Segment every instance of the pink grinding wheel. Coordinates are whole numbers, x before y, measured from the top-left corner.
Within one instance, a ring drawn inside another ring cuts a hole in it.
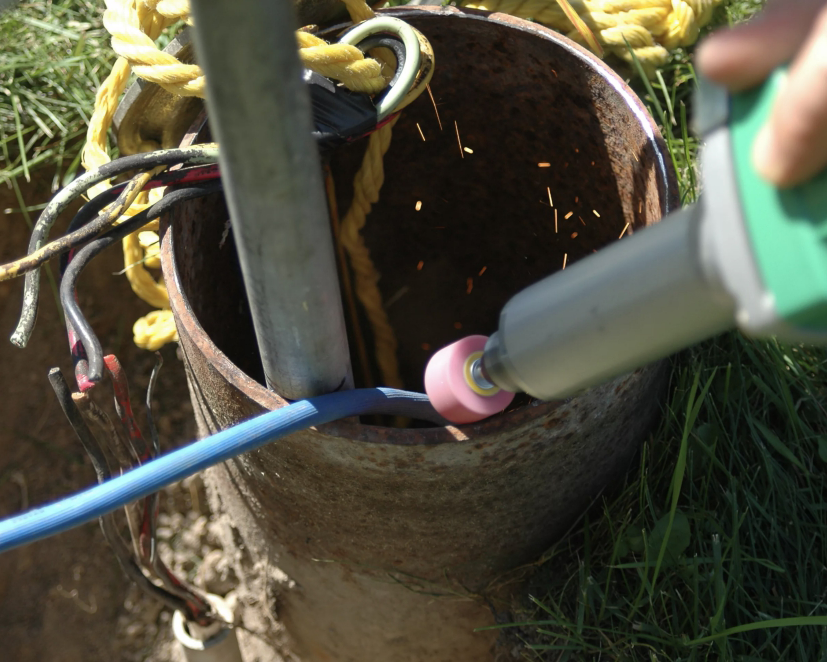
[[[515,394],[498,388],[492,389],[490,395],[483,394],[474,390],[466,377],[466,363],[473,354],[482,352],[487,340],[487,336],[475,335],[459,340],[441,349],[432,356],[425,370],[425,388],[433,406],[440,414],[452,422],[460,424],[479,421],[503,410],[512,400]]]

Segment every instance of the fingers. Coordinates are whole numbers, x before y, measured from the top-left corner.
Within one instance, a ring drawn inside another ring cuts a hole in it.
[[[698,68],[706,77],[735,91],[746,89],[763,81],[774,68],[792,59],[813,26],[814,21],[825,4],[824,0],[772,0],[758,17],[747,23],[713,34],[700,45],[695,56]]]
[[[816,174],[827,165],[827,7],[816,17],[806,41],[794,62],[774,104],[770,119],[757,138],[753,153],[753,163],[761,175],[778,186],[791,186],[802,182]]]

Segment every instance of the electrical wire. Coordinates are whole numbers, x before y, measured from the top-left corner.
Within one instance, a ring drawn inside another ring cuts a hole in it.
[[[162,173],[154,177],[144,186],[143,190],[165,186],[175,186],[220,178],[220,172],[216,163],[212,165],[191,167]],[[112,186],[88,202],[79,210],[67,228],[67,236],[95,221],[96,216],[109,204],[113,202],[128,183]],[[78,335],[71,323],[66,319],[67,334],[74,367],[75,377],[80,391],[84,392],[95,385],[88,378],[88,358]],[[60,254],[60,274],[62,278],[68,265],[74,254],[73,246]],[[52,242],[56,243],[64,241],[65,237]]]
[[[72,394],[60,368],[53,368],[49,373],[49,379],[60,405],[91,461],[99,484],[111,479],[111,473],[105,457],[97,441],[87,425],[87,420],[94,420],[94,415],[90,413],[95,404],[84,394]],[[124,573],[143,590],[173,610],[181,610],[188,615],[205,620],[204,614],[193,614],[186,600],[158,587],[141,571],[119,533],[113,512],[98,517],[104,538],[113,551]]]
[[[141,517],[136,517],[131,504],[124,505],[134,548],[145,570],[159,579],[167,592],[177,603],[189,620],[204,625],[211,623],[209,604],[192,588],[178,579],[163,562],[157,552],[157,518],[158,498],[157,492],[143,499]],[[132,469],[132,464],[128,458],[127,443],[119,434],[106,413],[102,410],[89,398],[88,394],[73,394],[72,398],[87,422],[94,424],[108,441],[108,447],[123,468]]]
[[[132,526],[133,541],[139,558],[146,569],[154,573],[162,582],[167,590],[190,602],[190,596],[184,591],[179,591],[178,582],[161,562],[156,553],[156,517],[158,504],[157,491],[143,499],[141,512],[136,526]],[[103,360],[110,377],[114,395],[114,405],[126,437],[126,442],[138,464],[144,464],[157,455],[153,448],[147,446],[133,413],[127,376],[116,356],[108,354]],[[191,611],[197,614],[207,608],[196,596]]]
[[[60,368],[52,368],[48,374],[48,378],[60,405],[70,424],[75,432],[92,463],[98,483],[102,483],[110,478],[110,471],[107,461],[96,440],[87,426],[81,413],[73,401],[71,391],[64,377]]]
[[[85,242],[103,231],[113,224],[134,201],[137,196],[148,182],[152,179],[151,171],[139,173],[129,180],[121,190],[111,206],[101,211],[93,221],[87,223],[81,228],[43,246],[24,257],[4,265],[0,265],[0,281],[7,280],[29,272],[39,267],[53,257]]]
[[[126,436],[128,444],[137,462],[144,463],[152,458],[152,452],[146,444],[135,419],[131,404],[129,386],[126,374],[116,356],[108,354],[103,360],[111,380],[114,394],[114,404]]]
[[[100,408],[87,394],[74,393],[72,397],[85,419],[93,424],[107,441],[106,448],[117,464],[121,472],[131,469],[134,465],[134,457],[131,457],[131,449],[107,413]]]
[[[60,273],[64,272],[75,244],[68,246],[66,240],[77,230],[86,226],[108,205],[115,201],[129,182],[125,182],[113,186],[97,195],[84,205],[76,214],[68,226],[64,237],[51,242],[48,246],[62,241],[64,245],[60,247]],[[178,186],[221,178],[218,164],[204,166],[196,166],[163,172],[151,178],[143,187],[143,191],[161,187]]]
[[[80,176],[54,196],[38,218],[31,236],[26,257],[21,260],[0,266],[0,281],[20,275],[22,266],[42,248],[59,214],[74,200],[95,184],[130,171],[153,169],[159,166],[182,163],[190,165],[212,164],[218,161],[218,147],[214,143],[189,147],[159,151],[122,157],[87,172]],[[11,337],[11,342],[21,348],[26,346],[31,335],[36,318],[40,278],[40,268],[35,268],[26,274],[24,289],[23,307],[17,327]]]
[[[248,420],[214,435],[175,450],[106,482],[47,505],[0,521],[0,553],[73,528],[144,497],[168,485],[209,467],[303,429],[348,417],[373,414],[401,415],[443,424],[444,420],[433,408],[425,394],[382,388],[338,392],[300,401]]]
[[[145,568],[151,571],[162,583],[167,591],[185,600],[188,606],[186,612],[192,622],[204,623],[210,611],[209,605],[195,592],[177,578],[162,561],[157,551],[157,529],[158,495],[157,491],[143,499],[143,509],[138,527],[138,555]],[[152,372],[147,392],[147,411],[153,443],[148,447],[145,442],[134,416],[129,395],[129,387],[126,374],[117,358],[113,355],[107,355],[103,360],[109,372],[115,394],[115,406],[131,446],[141,464],[155,458],[160,452],[160,444],[151,414],[151,396],[159,368],[158,362]]]
[[[130,459],[130,448],[108,414],[104,411],[85,393],[73,393],[72,398],[86,420],[88,424],[95,426],[103,438],[107,440],[107,447],[110,453],[115,459],[120,468],[120,474],[134,467],[134,458]],[[140,526],[140,518],[137,504],[127,504],[124,509],[132,543],[136,556],[140,556],[139,540]]]
[[[103,374],[103,353],[100,342],[85,318],[74,296],[75,285],[80,274],[88,262],[107,247],[167,212],[175,206],[185,201],[221,191],[221,181],[217,181],[172,191],[151,207],[116,226],[100,237],[90,242],[79,251],[69,263],[60,284],[60,297],[66,317],[83,345],[88,359],[88,380],[93,383],[99,382]]]
[[[147,425],[150,432],[150,437],[152,441],[153,455],[157,457],[160,453],[160,441],[152,410],[152,395],[160,370],[163,365],[163,357],[159,352],[155,352],[156,359],[156,363],[151,373],[146,394],[146,411]]]

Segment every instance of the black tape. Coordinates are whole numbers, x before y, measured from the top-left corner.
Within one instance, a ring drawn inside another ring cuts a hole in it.
[[[315,128],[313,135],[322,152],[326,152],[373,131],[378,121],[376,108],[369,95],[353,92],[329,79],[319,74],[304,70],[304,81],[309,87]],[[387,89],[394,85],[405,61],[405,50],[401,39],[391,35],[377,34],[367,38],[356,46],[364,52],[379,47],[388,48],[393,52],[397,60],[396,72]]]

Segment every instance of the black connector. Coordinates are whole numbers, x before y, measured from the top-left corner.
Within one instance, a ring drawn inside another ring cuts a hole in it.
[[[354,139],[371,132],[376,126],[378,120],[376,108],[368,95],[354,92],[317,73],[305,69],[304,79],[309,88],[315,129],[313,135],[321,151],[328,152]]]
[[[304,70],[304,81],[309,87],[315,128],[313,135],[323,153],[369,134],[376,128],[378,121],[376,108],[373,101],[369,95],[350,91],[343,86],[317,73]],[[369,37],[359,44],[358,48],[364,52],[374,48],[385,48],[391,51],[396,59],[396,72],[382,96],[393,87],[405,62],[405,50],[402,40],[392,35],[378,34]]]

